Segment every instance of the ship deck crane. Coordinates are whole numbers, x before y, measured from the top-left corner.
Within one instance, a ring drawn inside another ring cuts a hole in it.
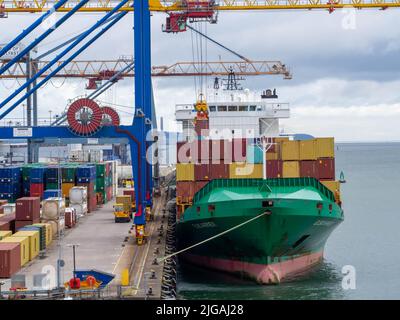
[[[105,1],[97,0],[81,6],[77,12],[104,12],[129,11],[134,10],[134,45],[135,67],[135,117],[131,126],[106,127],[95,133],[95,136],[115,137],[128,136],[131,140],[131,155],[133,160],[133,173],[137,190],[136,195],[137,211],[134,218],[135,225],[140,226],[145,225],[145,208],[151,204],[151,197],[152,183],[148,178],[151,173],[150,165],[146,161],[146,151],[151,143],[145,139],[151,129],[153,115],[152,110],[151,59],[151,43],[150,12],[154,11],[170,13],[177,12],[185,19],[184,23],[197,19],[215,22],[214,15],[216,11],[259,10],[291,10],[324,9],[331,13],[336,9],[341,9],[349,6],[357,9],[368,8],[374,8],[385,9],[393,7],[400,7],[400,2],[396,0],[329,0],[325,2],[318,0],[274,0],[268,1],[250,0],[192,1],[188,0],[164,2],[165,6],[158,0],[133,1],[133,7],[131,1]],[[47,136],[70,138],[75,137],[73,133],[64,127],[34,127],[22,134],[14,128],[0,128],[1,137],[5,139]],[[5,16],[13,12],[42,12],[53,5],[55,1],[22,1],[0,0],[0,15]],[[62,12],[68,12],[76,8],[77,1],[68,1],[68,3],[61,6],[56,10]],[[20,40],[34,29],[33,25],[21,33],[15,40]]]

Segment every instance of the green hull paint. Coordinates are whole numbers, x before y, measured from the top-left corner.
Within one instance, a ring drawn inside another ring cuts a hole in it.
[[[218,238],[189,250],[190,254],[230,260],[242,261],[265,265],[284,261],[308,254],[322,251],[329,236],[336,226],[343,221],[343,213],[340,207],[334,202],[332,193],[316,180],[309,178],[297,179],[246,179],[242,181],[226,179],[222,180],[214,180],[196,194],[193,205],[185,211],[178,224],[178,233],[179,249],[185,248],[231,228],[269,210],[271,213],[249,223]],[[273,200],[273,207],[264,207],[267,200]],[[321,210],[316,207],[320,202],[323,206]]]

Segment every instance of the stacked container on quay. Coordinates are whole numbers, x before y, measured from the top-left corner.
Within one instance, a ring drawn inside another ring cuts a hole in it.
[[[225,231],[232,230],[182,253],[183,260],[202,266],[244,276],[264,284],[281,282],[307,270],[322,261],[325,244],[330,234],[343,220],[343,211],[341,207],[339,182],[335,180],[334,150],[334,138],[312,138],[300,141],[279,135],[279,119],[289,117],[289,105],[270,101],[277,97],[265,92],[259,101],[233,100],[211,103],[199,102],[194,105],[176,106],[176,118],[183,123],[185,141],[177,143],[176,194],[178,220],[178,238],[179,250],[199,243]]]

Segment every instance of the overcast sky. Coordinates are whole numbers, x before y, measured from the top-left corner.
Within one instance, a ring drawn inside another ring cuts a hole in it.
[[[335,136],[337,141],[400,141],[400,30],[399,26],[400,10],[385,10],[337,11],[331,15],[324,11],[284,12],[220,12],[217,24],[207,25],[207,34],[250,59],[257,60],[279,60],[289,66],[293,74],[293,80],[284,80],[279,76],[264,76],[248,78],[242,86],[255,90],[277,88],[280,100],[291,104],[291,119],[281,121],[286,132],[308,133],[318,136]],[[164,14],[155,14],[152,18],[152,65],[168,65],[180,61],[192,61],[191,33],[169,34],[160,31],[165,19]],[[173,114],[175,103],[191,103],[195,102],[194,78],[158,78],[153,80],[157,112],[157,116],[163,116],[166,129],[172,130],[177,129]],[[120,55],[133,55],[133,16],[130,14],[78,58],[80,59],[117,59]],[[84,80],[63,81],[56,79],[39,92],[39,117],[48,117],[50,108],[53,115],[64,110],[70,99],[87,93]],[[93,14],[80,14],[70,20],[39,46],[39,52],[43,52],[87,28],[101,16]],[[131,106],[132,110],[120,107],[124,121],[128,122],[133,109],[133,78],[121,81],[109,92],[102,96],[99,100],[124,106]],[[7,19],[0,19],[0,43],[8,42],[38,16],[13,14]],[[234,56],[210,43],[207,47],[207,60],[239,60]],[[0,86],[0,98],[4,98],[17,84],[13,81],[1,81]],[[17,119],[21,117],[21,107],[9,116]],[[33,39],[37,33],[28,39]]]

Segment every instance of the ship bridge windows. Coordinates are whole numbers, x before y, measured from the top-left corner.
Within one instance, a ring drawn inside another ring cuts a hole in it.
[[[235,112],[237,111],[237,106],[231,105],[229,106],[228,107],[228,111]]]
[[[250,105],[249,107],[249,111],[256,111],[257,106],[255,105]]]
[[[209,111],[211,112],[215,112],[216,110],[216,106],[212,105],[213,106],[209,106]]]
[[[256,111],[257,110],[258,111],[262,111],[262,106],[261,105],[257,105]]]
[[[219,112],[223,111],[221,112],[227,111],[227,106],[225,105],[221,105],[217,107],[217,109]]]
[[[246,105],[240,105],[239,107],[239,111],[243,112],[244,111],[248,111],[248,106]]]

